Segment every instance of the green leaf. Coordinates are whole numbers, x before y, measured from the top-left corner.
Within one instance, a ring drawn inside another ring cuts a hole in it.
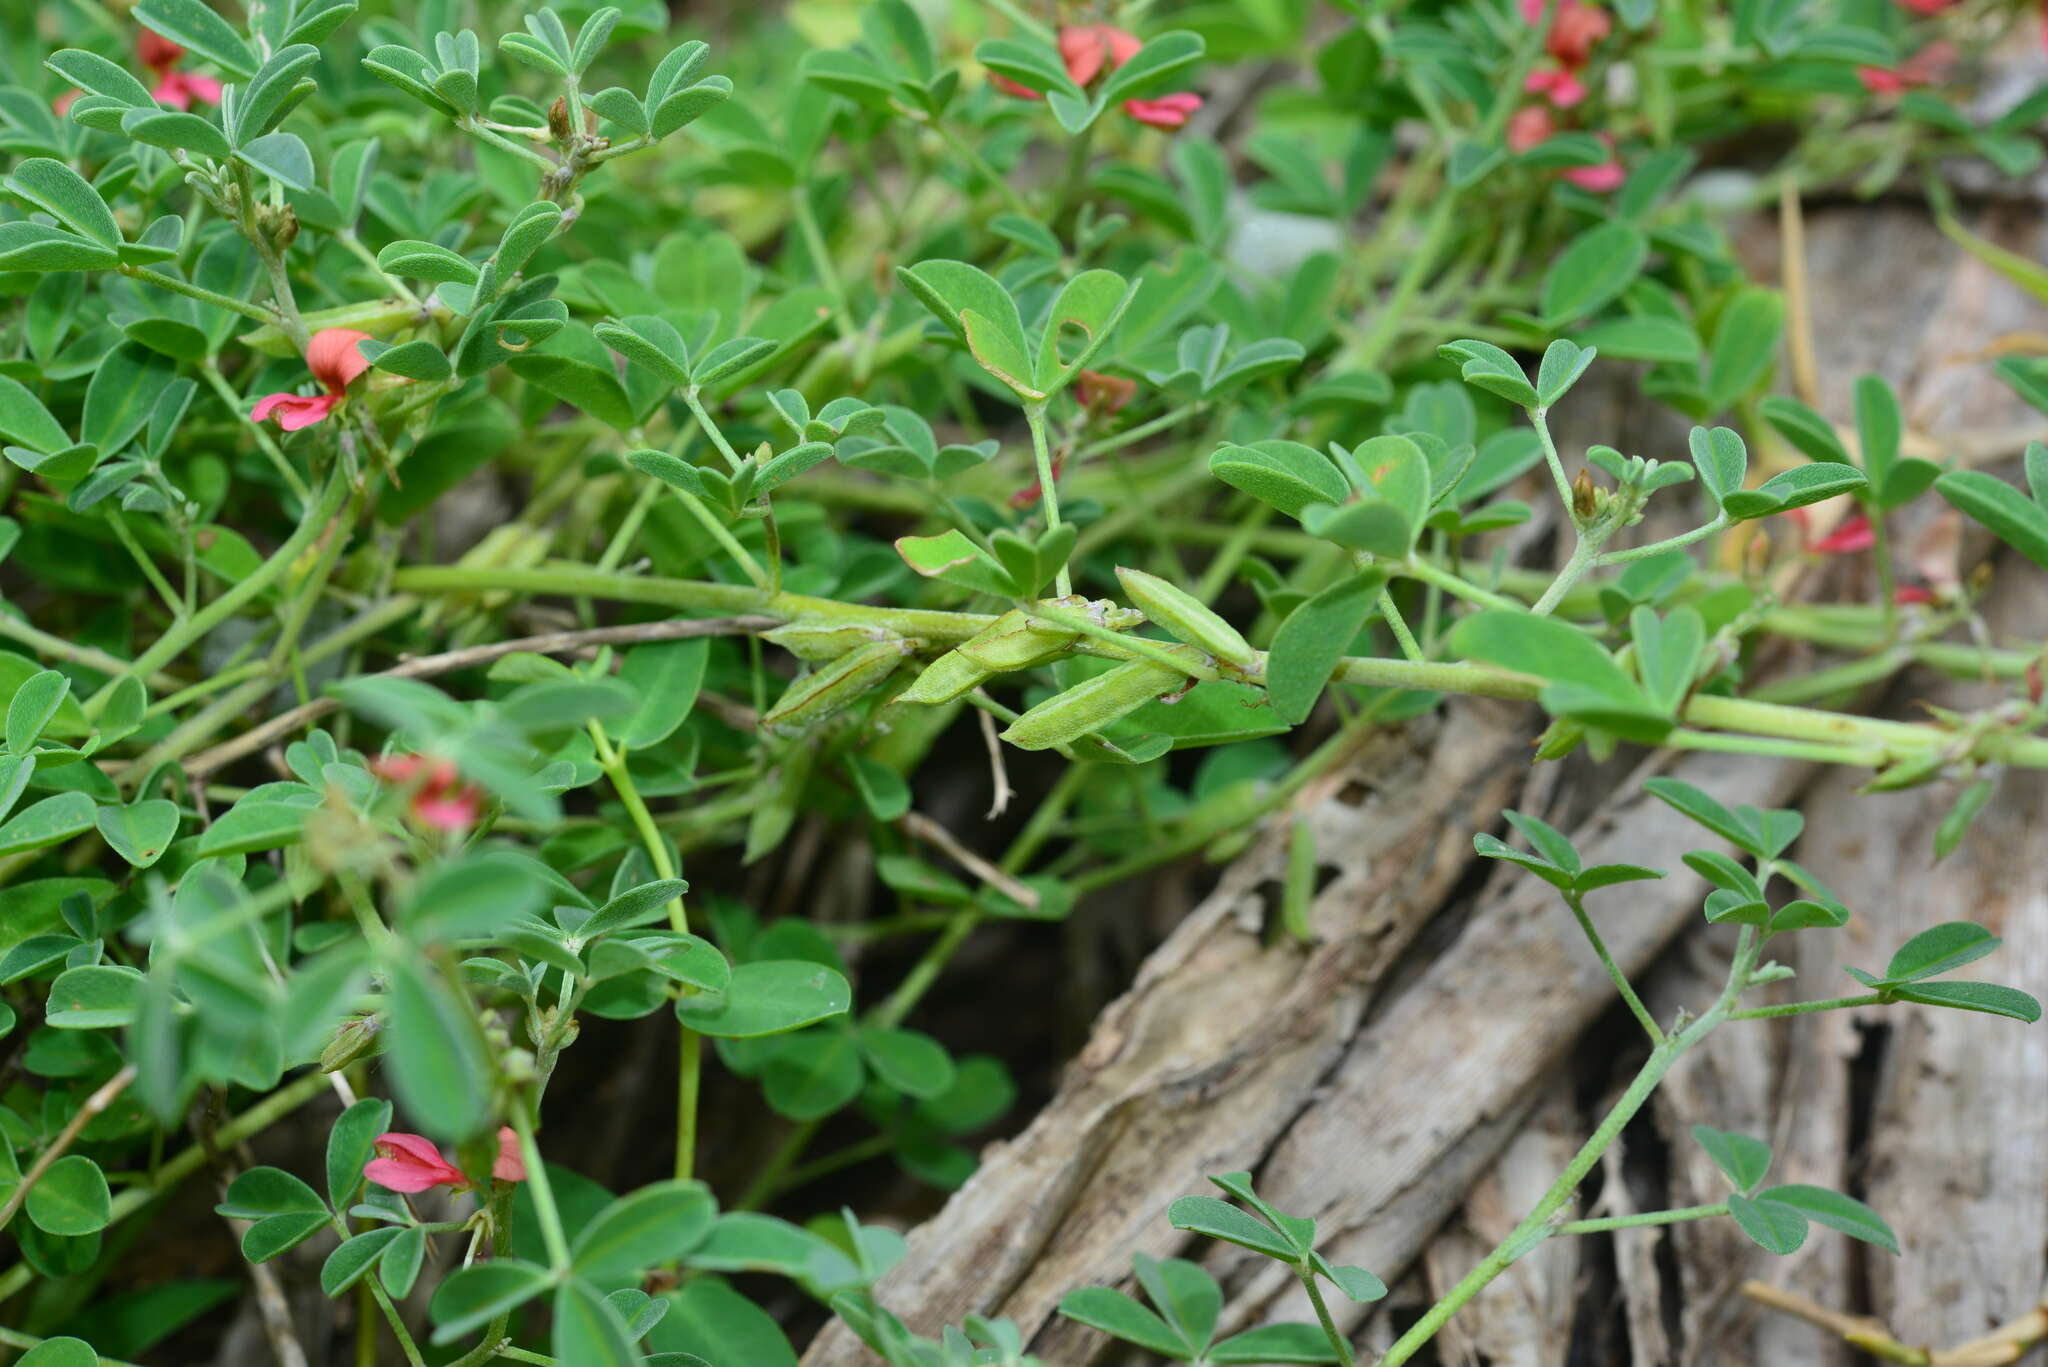
[[[1478,832],[1473,835],[1474,851],[1481,857],[1505,860],[1516,864],[1533,873],[1558,889],[1572,889],[1575,881],[1571,873],[1539,855],[1518,851],[1489,833]]]
[[[314,189],[315,172],[310,152],[303,140],[293,133],[279,131],[266,134],[238,147],[234,155],[240,161],[275,180],[287,188],[304,192]]]
[[[842,975],[819,964],[797,961],[772,960],[736,965],[722,999],[683,998],[677,1002],[677,1018],[696,1032],[718,1038],[749,1038],[782,1033],[848,1012],[851,1002],[850,988]]]
[[[1162,1318],[1127,1295],[1107,1287],[1088,1287],[1069,1292],[1059,1303],[1058,1310],[1062,1316],[1148,1350],[1178,1360],[1187,1360],[1196,1354],[1197,1348],[1169,1326]]]
[[[18,1360],[16,1367],[99,1367],[102,1360],[92,1345],[74,1337],[58,1337],[44,1340]]]
[[[122,260],[116,250],[84,237],[32,221],[0,222],[0,271],[54,272],[59,271],[92,271],[115,268]]]
[[[1628,224],[1608,221],[1577,236],[1546,274],[1541,289],[1539,310],[1546,327],[1555,328],[1591,314],[1619,294],[1639,274],[1648,256],[1649,241],[1640,229]]]
[[[45,1233],[68,1237],[88,1235],[103,1229],[111,1220],[111,1197],[106,1177],[94,1160],[74,1153],[55,1160],[30,1190],[24,1208],[29,1220]]]
[[[1657,777],[1644,781],[1645,789],[1684,815],[1742,849],[1761,858],[1772,857],[1776,852],[1767,850],[1758,836],[1735,817],[1724,805],[1702,790],[1680,780]]]
[[[383,1226],[346,1239],[331,1252],[323,1264],[319,1275],[323,1293],[331,1298],[339,1295],[363,1276],[394,1240],[407,1231],[400,1226]]]
[[[502,1255],[455,1271],[435,1290],[428,1312],[437,1326],[431,1340],[436,1345],[445,1345],[482,1326],[540,1294],[555,1282],[547,1270],[528,1262]]]
[[[701,1278],[665,1295],[672,1308],[650,1335],[650,1344],[658,1350],[693,1353],[710,1361],[747,1367],[797,1367],[797,1357],[776,1321],[754,1303],[718,1278]]]
[[[1209,470],[1218,479],[1297,519],[1310,504],[1343,504],[1353,492],[1334,464],[1318,451],[1300,443],[1282,440],[1267,440],[1248,445],[1225,445],[1210,456]]]
[[[1760,1203],[1788,1207],[1814,1222],[1882,1248],[1895,1255],[1901,1252],[1896,1236],[1885,1221],[1867,1205],[1853,1198],[1820,1187],[1802,1184],[1788,1184],[1760,1192],[1755,1199]]]
[[[1850,464],[1850,456],[1839,440],[1831,424],[1806,404],[1787,396],[1771,396],[1759,403],[1759,411],[1774,428],[1812,461]]]
[[[2041,1004],[2030,995],[2017,989],[1994,984],[1971,982],[1946,982],[1942,983],[1922,983],[1894,992],[1898,999],[1930,1005],[1995,1014],[2028,1023],[2038,1022],[2042,1013]]]
[[[1651,316],[1612,319],[1592,325],[1577,333],[1577,339],[1589,350],[1595,349],[1612,359],[1653,362],[1690,366],[1697,362],[1701,349],[1700,338],[1688,324],[1674,319]]]
[[[95,188],[68,165],[48,157],[37,157],[24,160],[3,180],[6,189],[76,233],[110,248],[120,245],[123,239],[111,210]]]
[[[392,1086],[408,1118],[429,1136],[452,1141],[467,1140],[489,1124],[494,1071],[472,1004],[432,969],[430,963],[408,952],[391,956],[385,967],[388,979],[389,1024],[386,1034]]]
[[[709,638],[701,638],[639,644],[626,652],[618,676],[635,689],[640,701],[634,713],[607,730],[614,732],[615,743],[627,749],[639,749],[658,744],[674,732],[690,714],[702,683],[709,654]]]
[[[572,1280],[558,1287],[553,1304],[552,1353],[558,1362],[590,1367],[642,1367],[643,1358],[630,1339],[624,1319],[596,1290],[580,1280]]]
[[[1782,1256],[1795,1252],[1805,1242],[1808,1226],[1806,1216],[1795,1207],[1786,1204],[1751,1199],[1739,1194],[1732,1194],[1727,1201],[1730,1211],[1745,1234],[1766,1251]]]
[[[359,350],[377,370],[418,381],[431,382],[447,379],[454,373],[452,364],[444,352],[431,341],[421,338],[395,346],[373,340],[359,343]]]
[[[1985,928],[1970,922],[1955,921],[1940,924],[1914,936],[1894,954],[1886,969],[1885,981],[1899,983],[1911,982],[1949,972],[1985,957],[2000,947],[2002,941]]]
[[[161,858],[175,836],[181,815],[174,801],[159,798],[140,801],[126,806],[104,805],[97,808],[96,823],[100,834],[120,857],[136,868],[149,868]]]
[[[33,675],[17,687],[7,707],[5,717],[5,743],[7,751],[18,754],[30,751],[68,696],[70,685],[68,678],[59,671],[45,669]]]
[[[1537,389],[1530,384],[1522,368],[1509,353],[1492,343],[1467,339],[1440,345],[1437,354],[1451,360],[1461,362],[1461,377],[1468,384],[1494,394],[1524,408],[1535,408],[1542,405]]]
[[[1508,610],[1487,610],[1462,620],[1451,634],[1452,648],[1462,655],[1547,680],[1538,700],[1553,714],[1599,727],[1627,739],[1653,743],[1669,733],[1672,724],[1616,663],[1590,636],[1554,619]]]
[[[135,140],[156,147],[191,151],[223,162],[230,158],[232,149],[225,135],[209,120],[192,113],[135,109],[122,118],[122,131]]]
[[[1168,1208],[1168,1221],[1175,1228],[1230,1242],[1291,1265],[1300,1255],[1293,1243],[1282,1234],[1226,1201],[1208,1196],[1191,1196],[1177,1200]]]
[[[616,375],[570,356],[551,354],[520,354],[512,357],[508,364],[515,374],[550,395],[621,431],[637,426],[637,415]]]
[[[703,1184],[692,1181],[667,1181],[643,1187],[613,1202],[595,1215],[577,1235],[571,1247],[571,1263],[578,1276],[601,1283],[634,1278],[649,1268],[679,1261],[709,1233],[716,1214],[716,1202]]]
[[[1721,499],[1722,506],[1732,520],[1741,521],[1774,514],[1864,489],[1868,482],[1862,472],[1849,465],[1815,462],[1783,471],[1755,489],[1730,492]]]
[[[215,1208],[216,1213],[231,1218],[254,1220],[283,1215],[327,1214],[327,1208],[312,1188],[294,1175],[274,1167],[259,1167],[246,1170],[235,1178]]]
[[[1772,1157],[1770,1146],[1762,1141],[1749,1136],[1723,1131],[1701,1124],[1692,1127],[1692,1135],[1740,1194],[1749,1194],[1768,1172]]]
[[[1726,408],[1744,396],[1762,378],[1776,369],[1778,344],[1783,328],[1784,302],[1775,291],[1754,287],[1743,290],[1724,308],[1713,336],[1705,372],[1708,406],[1716,412]]]
[[[354,1103],[337,1118],[329,1134],[325,1166],[328,1195],[334,1209],[345,1210],[362,1186],[364,1166],[375,1156],[374,1139],[391,1129],[392,1103],[380,1098],[363,1098]]]
[[[984,39],[974,50],[975,60],[985,67],[1025,87],[1039,92],[1058,91],[1077,101],[1085,98],[1069,76],[1058,52],[1049,44],[1037,39]]]
[[[1127,61],[1113,71],[1096,97],[1098,107],[1158,92],[1181,76],[1205,56],[1206,46],[1202,37],[1194,32],[1175,30],[1161,35],[1147,43]]]
[[[894,542],[899,555],[914,572],[929,578],[937,578],[980,592],[1009,596],[1024,592],[996,560],[957,529],[934,536],[904,536]]]
[[[44,65],[71,84],[87,92],[106,96],[129,106],[147,111],[159,108],[148,89],[124,68],[95,53],[80,49],[63,49],[45,59]]]
[[[1222,1340],[1209,1349],[1208,1361],[1220,1367],[1235,1364],[1312,1364],[1331,1363],[1339,1360],[1327,1337],[1317,1325],[1302,1323],[1284,1323],[1258,1327]]]
[[[1266,663],[1266,686],[1277,718],[1291,726],[1306,719],[1337,666],[1370,615],[1385,580],[1383,571],[1355,573],[1316,594],[1296,608],[1276,631]]]
[[[933,1038],[920,1032],[899,1028],[861,1030],[859,1037],[859,1046],[876,1075],[884,1082],[909,1096],[924,1099],[940,1096],[953,1086],[956,1076],[955,1065],[943,1046]]]
[[[775,1112],[795,1121],[820,1120],[856,1100],[866,1077],[859,1050],[848,1031],[813,1029],[781,1042],[760,1072],[764,1097]]]
[[[1156,1260],[1141,1253],[1133,1253],[1133,1270],[1145,1292],[1166,1322],[1198,1352],[1209,1344],[1222,1308],[1221,1292],[1215,1280],[1197,1264],[1178,1258]]]
[[[134,1018],[143,975],[133,968],[108,964],[87,964],[65,970],[50,986],[46,1010],[46,1023],[53,1028],[80,1029],[110,1028],[128,1025]]]
[[[1697,610],[1685,605],[1661,618],[1647,606],[1634,609],[1629,620],[1637,667],[1644,692],[1660,713],[1673,719],[1692,686],[1706,639],[1705,623]]]
[[[1553,867],[1569,875],[1576,875],[1582,870],[1582,860],[1574,845],[1564,834],[1540,819],[1512,810],[1503,810],[1503,817],[1522,834],[1541,858]]]
[[[0,375],[0,436],[39,452],[53,454],[67,450],[73,445],[69,437],[40,400],[16,380]]]
[[[401,240],[390,243],[377,254],[377,262],[380,269],[392,275],[438,283],[475,284],[480,277],[479,267],[465,256],[436,243],[413,240]]]
[[[257,71],[259,64],[256,54],[233,28],[201,0],[141,0],[133,9],[133,17],[146,27],[241,78],[247,79]]]
[[[1999,539],[2044,568],[2048,568],[2048,509],[2003,481],[1983,471],[1961,470],[1943,474],[1933,482],[1935,490],[1953,506],[1994,533]]]
[[[1977,780],[1964,788],[1938,825],[1934,842],[1935,862],[1945,859],[1958,845],[1996,790],[1996,780],[1986,778]]]
[[[93,828],[96,823],[97,807],[91,796],[78,790],[55,794],[31,804],[0,826],[0,856],[22,853],[60,843]]]
[[[1086,270],[1065,284],[1048,312],[1033,374],[1035,388],[1049,396],[1063,388],[1100,352],[1116,324],[1135,297],[1142,282],[1127,284],[1123,277],[1109,270]],[[1081,334],[1079,347],[1067,346],[1073,333]]]
[[[1388,1288],[1380,1278],[1364,1268],[1350,1265],[1332,1265],[1321,1254],[1314,1254],[1311,1260],[1318,1272],[1332,1282],[1353,1303],[1370,1303],[1384,1298],[1388,1293]]]
[[[898,276],[910,291],[963,342],[969,341],[965,318],[970,312],[983,318],[1009,343],[1020,358],[1025,353],[1023,325],[1014,301],[1002,286],[978,268],[964,262],[940,259],[897,270]]]
[[[1596,357],[1597,347],[1582,346],[1560,337],[1550,343],[1541,361],[1537,389],[1539,400],[1545,408],[1553,407],[1584,374]]]

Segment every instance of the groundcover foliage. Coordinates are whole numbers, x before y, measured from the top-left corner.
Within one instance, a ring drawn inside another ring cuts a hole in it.
[[[1786,302],[1736,260],[1698,153],[1767,130],[1741,199],[1906,183],[1962,158],[2017,177],[2038,164],[2045,90],[1991,112],[1961,98],[1985,56],[2029,18],[1995,4],[1522,0],[1077,6],[884,0],[673,22],[664,7],[81,0],[0,19],[0,709],[0,1350],[37,1367],[127,1360],[238,1293],[219,1281],[171,1283],[103,1314],[137,1241],[195,1237],[150,1224],[164,1193],[206,1179],[251,1265],[312,1244],[320,1292],[346,1300],[361,1361],[754,1367],[795,1357],[760,1288],[782,1278],[899,1367],[1030,1363],[1014,1324],[903,1325],[873,1288],[904,1250],[896,1232],[797,1200],[818,1176],[878,1160],[950,1189],[1015,1094],[1004,1067],[913,1027],[922,997],[986,922],[1047,920],[1172,858],[1232,855],[1367,731],[1479,694],[1542,707],[1541,759],[1652,744],[1854,765],[1879,789],[1968,780],[1929,857],[1952,850],[2007,768],[2048,766],[2039,643],[1991,641],[1974,612],[1984,582],[1951,562],[1896,576],[1887,521],[1932,498],[2048,567],[2048,448],[2029,444],[2019,473],[1959,467],[1906,425],[1884,379],[1861,377],[1846,425],[1777,375]],[[1722,1217],[1781,1255],[1822,1227],[1897,1252],[1883,1218],[1847,1194],[1769,1181],[1763,1141],[1700,1127],[1730,1191],[1716,1206],[1574,1221],[1574,1192],[1678,1056],[1719,1026],[1825,1009],[1901,1004],[2033,1022],[2032,996],[1955,975],[1999,942],[1941,909],[1852,995],[1784,997],[1772,939],[1841,928],[1855,915],[1791,858],[1803,821],[1658,779],[1653,792],[1699,826],[1702,916],[1729,925],[1726,987],[1676,1022],[1655,1020],[1606,953],[1597,925],[1659,868],[1585,864],[1564,834],[1526,815],[1475,845],[1553,885],[1645,1034],[1642,1073],[1517,1230],[1379,1360],[1404,1362],[1511,1260],[1548,1238]],[[1353,1361],[1326,1297],[1383,1297],[1381,1277],[1319,1254],[1315,1229],[1228,1172],[1160,1219],[1274,1259],[1297,1275],[1320,1322],[1219,1331],[1221,1290],[1196,1263],[1136,1257],[1134,1292],[1078,1287],[1063,1313],[1158,1355],[1203,1364]],[[674,1047],[660,1181],[606,1192],[541,1127],[550,1088],[609,1066],[576,1048],[593,1017],[661,1033]],[[874,915],[855,926],[762,915],[738,894],[806,828],[869,847]],[[1604,370],[1696,423],[1683,450],[1559,449],[1548,416]],[[1997,706],[1905,723],[1816,708],[1915,662],[2008,685]],[[699,1181],[698,1124],[707,1069],[759,1139],[736,1189]],[[1867,588],[1821,604],[1780,600],[1783,565],[1837,554],[1868,562]],[[934,773],[988,792],[1009,845],[919,808]],[[247,1163],[244,1143],[317,1117],[326,1134],[295,1170]],[[1818,674],[1756,682],[1760,646],[1789,638],[1837,653]],[[1274,952],[1301,929],[1316,851],[1301,827]],[[1956,240],[2037,293],[2042,272],[1973,238],[1935,201]],[[2023,354],[1997,364],[2019,395],[2048,411],[2048,373]],[[850,943],[909,946],[908,971],[852,972]],[[511,496],[480,525],[463,498],[486,480]],[[812,1140],[851,1114],[867,1138],[821,1154]],[[1524,526],[1553,531],[1559,569],[1538,569]]]

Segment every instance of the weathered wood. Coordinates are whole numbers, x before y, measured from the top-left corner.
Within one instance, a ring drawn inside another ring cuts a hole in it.
[[[1318,851],[1337,876],[1316,896],[1310,916],[1319,942],[1307,950],[1265,943],[1260,887],[1281,873],[1287,831],[1272,829],[1148,960],[1128,993],[1104,1012],[1057,1096],[1023,1134],[985,1154],[982,1168],[937,1217],[912,1233],[909,1256],[880,1288],[881,1299],[919,1331],[931,1332],[974,1311],[999,1311],[1036,1331],[1065,1292],[1079,1285],[1125,1280],[1132,1250],[1166,1254],[1181,1241],[1163,1218],[1170,1200],[1203,1187],[1203,1173],[1255,1166],[1332,1066],[1357,1027],[1370,991],[1446,897],[1466,866],[1473,832],[1491,825],[1522,772],[1530,736],[1520,710],[1460,705],[1446,722],[1376,739],[1358,764],[1326,781],[1297,812],[1316,825]],[[866,1350],[836,1325],[823,1333],[805,1356],[810,1367],[863,1363]],[[1365,790],[1355,805],[1339,798],[1346,787]]]

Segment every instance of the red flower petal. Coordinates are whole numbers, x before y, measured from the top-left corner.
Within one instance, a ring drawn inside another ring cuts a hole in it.
[[[1124,102],[1124,109],[1127,115],[1140,123],[1157,128],[1171,130],[1183,127],[1203,103],[1202,96],[1191,93],[1177,93],[1146,99],[1135,99]]]
[[[468,1184],[466,1176],[446,1160],[432,1142],[422,1136],[400,1132],[390,1132],[378,1136],[373,1143],[378,1156],[365,1165],[365,1177],[394,1191],[409,1193],[424,1191],[438,1185],[461,1186]]]
[[[296,431],[324,420],[341,400],[338,395],[304,396],[287,393],[278,393],[266,396],[259,400],[252,412],[252,421],[262,422],[274,413],[278,415],[278,424],[284,431]]]
[[[1511,117],[1507,130],[1507,143],[1511,150],[1519,154],[1547,140],[1555,129],[1551,113],[1541,105],[1530,105],[1517,110]]]
[[[328,328],[313,334],[307,349],[306,360],[309,369],[330,393],[338,395],[369,367],[369,362],[360,352],[356,344],[369,339],[369,334],[354,329]]]
[[[499,1134],[499,1151],[492,1170],[493,1176],[499,1180],[517,1182],[527,1180],[527,1171],[519,1147],[517,1135],[511,1127],[501,1127]]]
[[[186,51],[183,47],[153,31],[145,29],[137,34],[136,51],[138,59],[144,66],[160,73],[174,65],[185,56]]]
[[[1871,549],[1875,543],[1875,530],[1868,516],[1860,513],[1846,519],[1831,532],[1808,545],[1811,551],[1826,554],[1845,554]]]

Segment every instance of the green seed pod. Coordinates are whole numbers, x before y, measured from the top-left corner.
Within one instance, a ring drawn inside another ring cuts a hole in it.
[[[823,668],[794,681],[775,705],[760,719],[763,727],[787,733],[809,729],[848,707],[882,684],[913,647],[915,643],[902,639],[872,643],[849,652]]]
[[[984,668],[954,649],[940,656],[924,669],[910,687],[897,697],[896,702],[931,705],[949,702],[971,691],[993,676],[995,671]]]
[[[1108,726],[1161,695],[1176,692],[1189,683],[1187,674],[1141,659],[1114,667],[1029,709],[1003,733],[1003,738],[1022,750],[1041,750],[1065,744]]]
[[[1009,672],[1038,666],[1063,655],[1078,638],[1079,634],[1037,624],[1022,611],[1012,609],[957,648],[959,653],[992,673]]]
[[[1250,666],[1258,657],[1252,647],[1233,626],[1200,601],[1168,581],[1139,570],[1119,566],[1116,573],[1128,596],[1149,618],[1177,638],[1239,668]]]
[[[821,618],[800,619],[762,633],[765,638],[807,662],[818,663],[837,659],[855,650],[874,643],[900,641],[902,637],[888,629],[867,624],[834,622]]]

